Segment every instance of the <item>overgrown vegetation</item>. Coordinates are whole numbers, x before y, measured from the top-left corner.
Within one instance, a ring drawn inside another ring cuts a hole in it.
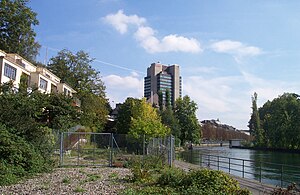
[[[49,170],[53,167],[54,163],[52,159],[54,145],[57,138],[55,128],[64,131],[76,123],[77,118],[79,115],[78,110],[71,105],[72,99],[63,95],[55,94],[43,94],[37,91],[34,91],[29,94],[20,92],[14,93],[8,87],[6,91],[1,91],[0,100],[0,158],[1,162],[0,171],[0,185],[6,185],[14,183],[25,176]]]
[[[133,174],[133,176],[128,180],[134,183],[122,193],[125,195],[133,195],[140,194],[138,195],[149,194],[176,194],[180,195],[185,194],[205,195],[208,194],[235,194],[246,195],[251,193],[246,189],[241,189],[237,181],[233,179],[223,172],[205,169],[194,170],[190,172],[186,172],[181,169],[172,167],[172,168],[163,165],[160,160],[155,157],[148,157],[144,161],[138,158],[134,158],[130,160],[129,166]]]

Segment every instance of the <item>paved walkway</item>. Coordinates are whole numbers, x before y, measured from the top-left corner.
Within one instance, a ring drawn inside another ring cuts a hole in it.
[[[257,181],[239,177],[238,176],[230,175],[232,178],[236,179],[239,183],[241,188],[245,188],[249,189],[252,193],[254,195],[261,195],[270,194],[275,191],[273,190],[277,187],[270,185],[264,184]],[[174,161],[174,166],[177,167],[181,168],[186,171],[192,170],[193,169],[197,169],[201,168],[200,166],[193,164],[177,160]]]

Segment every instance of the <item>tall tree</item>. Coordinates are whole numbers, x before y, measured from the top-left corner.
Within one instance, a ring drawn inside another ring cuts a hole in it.
[[[35,58],[38,53],[40,47],[39,43],[35,39],[36,33],[33,31],[33,26],[40,24],[36,17],[37,14],[30,9],[32,8],[27,7],[28,0],[1,0],[0,3],[0,49],[6,52],[11,53],[16,53],[20,55],[26,59],[33,62]]]
[[[263,130],[261,127],[260,123],[260,119],[258,110],[257,105],[257,94],[256,91],[252,97],[252,112],[250,120],[248,125],[250,132],[250,134],[254,136],[255,140],[255,145],[258,146],[262,146],[263,144]]]
[[[74,54],[70,51],[65,49],[59,52],[58,55],[50,59],[50,64],[46,67],[49,69],[55,74],[77,91],[76,95],[81,101],[82,116],[81,117],[81,124],[91,127],[95,131],[102,131],[107,120],[106,118],[108,114],[108,101],[105,94],[105,88],[104,84],[101,79],[100,72],[95,70],[90,64],[94,61],[89,56],[89,54],[84,52],[85,51],[80,51]]]
[[[165,98],[166,108],[171,108],[171,98],[170,91],[168,88],[165,92]]]
[[[200,125],[196,116],[197,104],[193,101],[191,100],[189,96],[185,96],[182,98],[178,98],[175,103],[175,115],[179,122],[179,124],[181,129],[181,133],[180,137],[182,142],[189,141],[193,143],[198,143],[200,142],[201,134],[201,129]]]
[[[176,138],[180,139],[181,132],[179,122],[177,118],[176,118],[172,109],[170,108],[172,107],[167,107],[162,111],[160,112],[161,114],[162,123],[171,129],[171,134],[175,136]]]
[[[161,91],[162,90],[158,91],[158,99],[159,107],[160,111],[163,111],[164,107],[164,102],[163,98],[164,100],[163,96],[163,92]]]

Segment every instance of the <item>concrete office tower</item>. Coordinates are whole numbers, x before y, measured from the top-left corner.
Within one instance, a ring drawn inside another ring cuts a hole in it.
[[[166,92],[167,88],[170,92],[171,99],[171,103],[173,106],[176,100],[176,99],[182,96],[181,78],[180,74],[179,67],[178,65],[174,65],[168,66],[162,64],[158,62],[159,63],[152,63],[150,67],[147,68],[147,75],[144,79],[144,97],[146,97],[148,102],[149,102],[157,106],[159,105],[158,100],[158,92],[161,91],[163,95],[163,100],[165,105],[165,100]]]

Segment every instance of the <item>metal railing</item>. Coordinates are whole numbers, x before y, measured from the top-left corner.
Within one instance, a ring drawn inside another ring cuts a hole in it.
[[[293,183],[299,186],[300,182],[300,166],[296,166],[266,162],[259,162],[250,160],[235,158],[205,154],[191,155],[193,151],[189,152],[182,153],[182,158],[192,163],[200,165],[201,167],[205,167],[210,168],[216,170],[220,170],[228,173],[234,175],[244,178],[253,179],[258,181],[264,183],[285,187]]]

